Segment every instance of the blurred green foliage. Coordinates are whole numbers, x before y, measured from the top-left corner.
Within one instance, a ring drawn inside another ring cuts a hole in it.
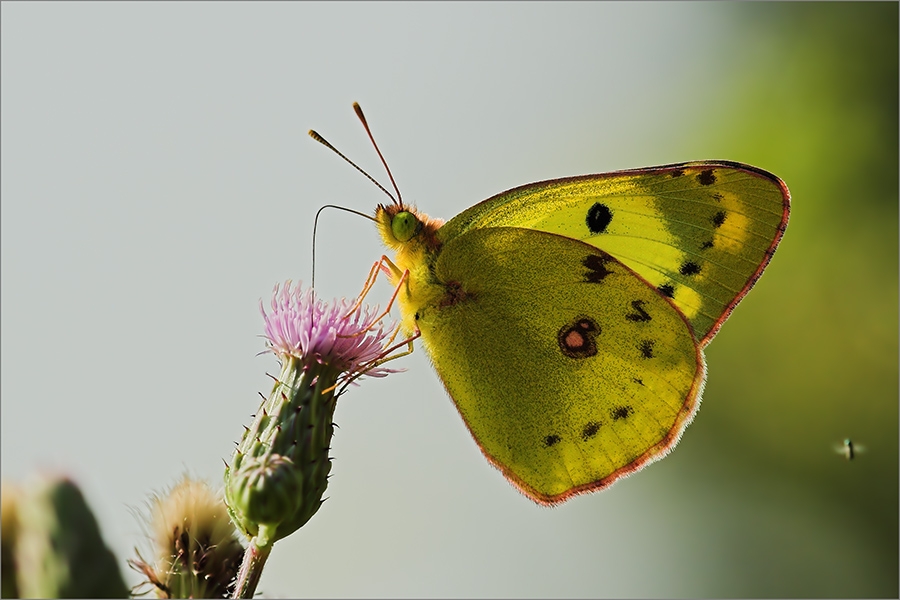
[[[719,156],[754,164],[783,177],[792,192],[792,214],[786,235],[767,272],[709,348],[710,377],[701,418],[716,424],[703,429],[710,445],[740,467],[735,476],[780,479],[822,501],[835,528],[852,527],[863,542],[859,549],[832,547],[835,556],[861,553],[860,568],[804,570],[802,556],[783,578],[776,577],[779,550],[766,546],[765,538],[749,539],[747,571],[763,570],[736,593],[761,596],[898,596],[898,268],[898,3],[749,3],[733,5],[747,62],[729,65],[727,92],[711,120],[719,125],[715,131],[687,142],[706,154],[711,145]],[[850,464],[834,449],[847,436],[868,449]],[[768,506],[758,506],[763,521]]]
[[[122,577],[117,558],[104,542],[97,520],[78,486],[65,476],[44,476],[22,491],[15,484],[4,482],[3,505],[3,597],[44,598],[128,598],[128,589]]]

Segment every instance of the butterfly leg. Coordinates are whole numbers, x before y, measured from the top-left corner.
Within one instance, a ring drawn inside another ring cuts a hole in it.
[[[421,332],[417,326],[415,332],[406,339],[386,349],[377,357],[368,363],[362,365],[359,371],[355,373],[343,383],[338,395],[351,383],[356,379],[366,374],[367,371],[391,361],[411,354],[414,350],[413,341],[421,336]],[[396,354],[391,354],[405,345],[407,350]],[[391,342],[399,329],[399,324],[391,339]]]
[[[381,259],[373,264],[363,289],[353,307],[344,318],[351,315],[358,310],[364,299],[373,286],[377,278],[379,271],[398,278],[398,282],[385,310],[375,318],[359,334],[369,330],[389,313],[401,289],[408,279],[409,275],[408,271],[401,272],[399,268],[386,256],[382,255]],[[389,343],[393,342],[397,332],[396,330],[391,337]]]
[[[373,360],[361,366],[359,370],[346,380],[341,387],[341,392],[353,381],[372,369],[393,360],[411,354],[414,350],[413,341],[421,336],[421,332],[417,324],[413,333],[404,340],[393,345],[393,343],[401,328],[399,323],[387,342],[389,346]],[[377,275],[377,269],[390,273],[387,264],[394,270],[400,271],[387,257],[383,256],[381,260],[375,263],[370,273],[370,279],[365,286],[361,297],[368,293],[372,286]],[[366,330],[372,327],[389,313],[400,291],[405,284],[409,276],[409,271],[404,271],[401,275],[385,311],[370,323]],[[405,345],[407,350],[393,354]]]
[[[357,297],[357,300],[349,312],[344,318],[348,317],[357,311],[361,305],[363,300],[371,289],[377,278],[377,274],[379,270],[384,270],[383,261],[385,257],[383,255],[381,260],[374,262],[364,284],[363,289]]]

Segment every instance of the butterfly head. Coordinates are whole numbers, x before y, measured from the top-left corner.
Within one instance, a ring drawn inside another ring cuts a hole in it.
[[[444,222],[439,219],[433,219],[419,212],[415,208],[399,203],[379,205],[376,210],[376,219],[381,236],[385,244],[390,248],[396,251],[411,251],[415,252],[427,250],[433,251],[441,247],[437,237],[437,231]]]

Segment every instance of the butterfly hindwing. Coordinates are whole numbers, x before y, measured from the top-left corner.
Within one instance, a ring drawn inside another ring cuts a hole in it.
[[[745,165],[720,161],[688,163],[547,181],[518,187],[491,198],[461,213],[440,229],[439,236],[446,241],[477,228],[508,226],[531,228],[581,240],[612,254],[673,300],[676,306],[686,315],[702,345],[708,343],[734,307],[758,279],[770,259],[786,227],[789,210],[789,192],[782,181],[770,173]]]
[[[612,256],[586,243],[535,230],[502,227],[473,229],[446,242],[431,267],[430,287],[444,292],[416,308],[416,322],[437,371],[486,457],[523,491],[540,502],[554,503],[576,493],[604,486],[667,453],[695,412],[705,373],[702,352],[684,316],[653,287]]]

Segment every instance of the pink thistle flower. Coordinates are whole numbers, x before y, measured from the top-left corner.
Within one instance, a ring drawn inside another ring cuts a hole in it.
[[[288,282],[274,289],[269,313],[259,304],[264,319],[267,350],[273,352],[281,362],[281,370],[268,396],[264,396],[251,425],[245,431],[225,469],[225,504],[233,524],[250,539],[235,585],[235,597],[252,597],[272,545],[301,527],[321,508],[331,469],[331,441],[334,431],[333,417],[337,400],[348,384],[363,376],[382,377],[397,371],[383,366],[386,361],[405,354],[393,352],[409,341],[392,346],[398,330],[394,324],[385,325],[377,308],[363,308],[361,303],[344,300],[325,303],[317,299],[312,289],[306,292]]]
[[[260,300],[260,309],[265,321],[265,335],[268,349],[283,359],[290,356],[304,363],[315,362],[328,365],[344,374],[348,379],[362,374],[371,377],[382,377],[401,370],[378,366],[377,362],[385,356],[386,346],[390,341],[396,325],[392,322],[386,330],[383,324],[372,325],[379,309],[358,305],[354,308],[354,302],[344,299],[327,303],[317,299],[313,290],[302,291],[300,283],[293,287],[290,280],[282,286],[276,284],[271,301],[271,312],[267,314]]]

